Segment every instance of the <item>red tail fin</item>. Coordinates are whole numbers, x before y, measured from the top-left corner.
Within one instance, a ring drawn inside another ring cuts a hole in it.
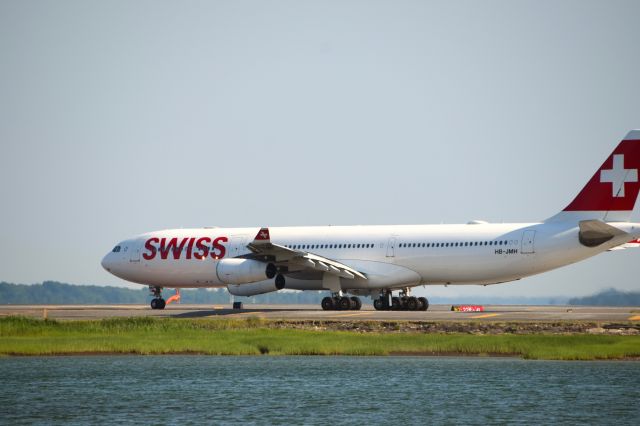
[[[628,221],[635,204],[640,188],[639,172],[640,166],[640,130],[632,130],[616,148],[578,195],[560,214],[551,219],[562,219],[570,216],[582,219],[598,219],[606,221]]]

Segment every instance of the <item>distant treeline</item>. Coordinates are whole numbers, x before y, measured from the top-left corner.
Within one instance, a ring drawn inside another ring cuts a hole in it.
[[[147,304],[151,298],[148,289],[142,286],[138,289],[133,289],[109,286],[83,285],[74,285],[51,281],[46,281],[40,284],[16,284],[0,282],[0,304]],[[607,306],[640,306],[640,292],[626,292],[610,289],[592,296],[573,298],[516,297],[467,297],[463,298],[449,297],[428,297],[431,304],[458,304],[462,303],[481,304],[523,304],[536,305],[557,304]],[[319,304],[322,298],[328,295],[328,291],[279,291],[250,297],[235,297],[234,300],[246,303],[269,304]],[[227,304],[231,302],[231,296],[224,287],[219,289],[181,289],[181,303],[192,304]],[[176,293],[172,289],[165,289],[163,295],[165,299]],[[371,299],[365,297],[362,302],[370,303]]]
[[[612,288],[590,296],[569,299],[569,305],[575,305],[602,306],[640,306],[640,292],[623,292]]]
[[[148,288],[132,289],[109,286],[81,285],[74,285],[52,281],[46,281],[40,284],[16,284],[4,282],[0,282],[0,304],[137,304],[146,303],[151,299]],[[327,292],[308,291],[304,292],[282,291],[250,297],[235,297],[235,300],[247,303],[272,304],[292,304],[319,303]],[[181,303],[196,304],[228,304],[232,299],[226,289],[184,289],[180,291]],[[163,293],[163,297],[167,298],[176,293],[173,289],[166,289]]]

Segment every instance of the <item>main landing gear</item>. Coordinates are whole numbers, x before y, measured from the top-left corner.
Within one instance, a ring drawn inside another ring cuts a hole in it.
[[[409,295],[409,289],[405,289],[400,292],[399,297],[392,296],[391,290],[386,290],[381,293],[380,297],[373,301],[374,308],[377,310],[394,310],[417,311],[426,311],[429,306],[428,300],[424,297],[415,297]]]
[[[355,297],[351,297],[343,296],[339,293],[335,293],[330,297],[326,297],[322,299],[321,305],[323,310],[360,310],[362,306],[361,298]]]
[[[162,298],[161,291],[162,293],[162,287],[154,286],[149,286],[150,291],[154,297],[151,301],[150,304],[151,308],[155,310],[156,309],[164,309],[166,305],[166,301]]]

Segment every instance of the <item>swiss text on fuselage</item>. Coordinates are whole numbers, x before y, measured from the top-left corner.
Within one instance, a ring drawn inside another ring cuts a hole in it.
[[[214,239],[207,237],[161,238],[155,237],[147,239],[144,245],[145,249],[142,256],[146,260],[152,260],[158,255],[161,260],[172,259],[177,260],[181,258],[183,254],[185,259],[191,259],[202,260],[207,258],[220,259],[224,257],[226,253],[226,247],[222,244],[228,242],[228,237],[221,236]]]

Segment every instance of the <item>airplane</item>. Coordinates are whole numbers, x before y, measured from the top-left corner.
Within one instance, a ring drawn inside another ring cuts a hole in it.
[[[152,293],[151,309],[165,309],[162,288],[226,287],[233,296],[251,296],[284,289],[301,290],[325,290],[331,293],[322,299],[321,306],[323,310],[359,310],[363,304],[358,296],[371,296],[375,310],[426,310],[430,307],[427,298],[411,296],[411,288],[424,285],[486,285],[510,282],[581,261],[606,251],[618,250],[640,246],[640,223],[629,222],[640,188],[638,173],[640,166],[640,130],[631,130],[570,204],[552,217],[537,223],[489,223],[477,220],[462,224],[371,226],[339,226],[224,228],[173,229],[147,233],[120,242],[102,260],[102,266],[113,275],[132,282],[147,285]]]

